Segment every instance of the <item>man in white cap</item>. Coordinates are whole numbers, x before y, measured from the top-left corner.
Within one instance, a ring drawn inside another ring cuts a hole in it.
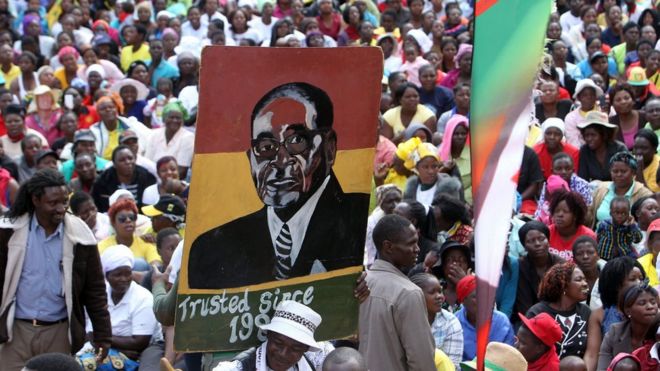
[[[334,349],[329,343],[317,343],[314,338],[314,333],[321,322],[321,316],[307,306],[294,301],[283,301],[277,306],[270,323],[259,327],[266,332],[267,340],[260,347],[250,349],[238,355],[232,361],[220,363],[213,371],[245,371],[249,370],[262,371],[281,371],[296,370],[300,371],[315,370],[321,370],[325,356]]]

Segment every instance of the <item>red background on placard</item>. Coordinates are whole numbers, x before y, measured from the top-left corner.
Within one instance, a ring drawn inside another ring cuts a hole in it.
[[[371,47],[337,48],[272,48],[211,46],[203,48],[200,75],[200,91],[198,123],[196,134],[195,154],[246,151],[250,146],[250,119],[253,108],[263,95],[276,86],[292,82],[304,82],[317,86],[328,94],[333,104],[334,112],[333,127],[337,133],[339,150],[347,150],[373,147],[377,137],[373,114],[378,111],[380,96],[380,83],[382,76],[382,53],[379,48]],[[365,70],[372,72],[367,76],[361,75]],[[302,70],[297,69],[302,65],[306,67]]]

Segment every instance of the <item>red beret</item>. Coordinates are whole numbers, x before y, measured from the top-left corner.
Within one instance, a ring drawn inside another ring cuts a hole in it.
[[[557,322],[547,313],[541,313],[530,319],[526,318],[522,313],[518,313],[520,318],[528,329],[542,342],[549,347],[554,347],[556,343],[560,341],[563,335],[561,328]]]
[[[460,280],[457,284],[456,289],[456,295],[458,303],[462,303],[466,297],[472,293],[476,289],[477,283],[476,276],[472,275],[467,275]]]

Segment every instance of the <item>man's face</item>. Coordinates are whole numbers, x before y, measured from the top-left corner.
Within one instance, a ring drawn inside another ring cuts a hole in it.
[[[318,179],[323,179],[324,150],[327,145],[324,141],[324,135],[315,129],[315,109],[308,101],[304,104],[300,101],[285,97],[276,99],[267,104],[257,115],[253,123],[252,145],[249,154],[253,178],[259,196],[264,204],[277,208],[281,208],[294,204],[313,191]]]
[[[275,371],[284,371],[289,369],[295,365],[309,348],[310,347],[279,333],[269,331],[267,334],[266,360],[269,368]]]

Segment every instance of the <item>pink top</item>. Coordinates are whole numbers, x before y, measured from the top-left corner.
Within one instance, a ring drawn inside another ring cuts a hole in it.
[[[634,145],[634,137],[638,131],[638,127],[637,129],[636,127],[629,131],[624,131],[622,128],[622,136],[625,144],[627,148],[632,149]]]
[[[421,67],[430,63],[422,57],[418,56],[413,63],[406,61],[400,67],[399,71],[405,73],[407,77],[407,81],[419,87],[421,86],[419,79],[419,70]]]
[[[51,114],[49,122],[45,124],[42,124],[38,115],[36,112],[28,115],[25,119],[25,123],[26,127],[34,130],[42,134],[46,138],[48,142],[48,146],[52,146],[55,140],[56,140],[64,135],[58,127],[57,128],[57,123],[62,113],[61,110],[58,109]]]

